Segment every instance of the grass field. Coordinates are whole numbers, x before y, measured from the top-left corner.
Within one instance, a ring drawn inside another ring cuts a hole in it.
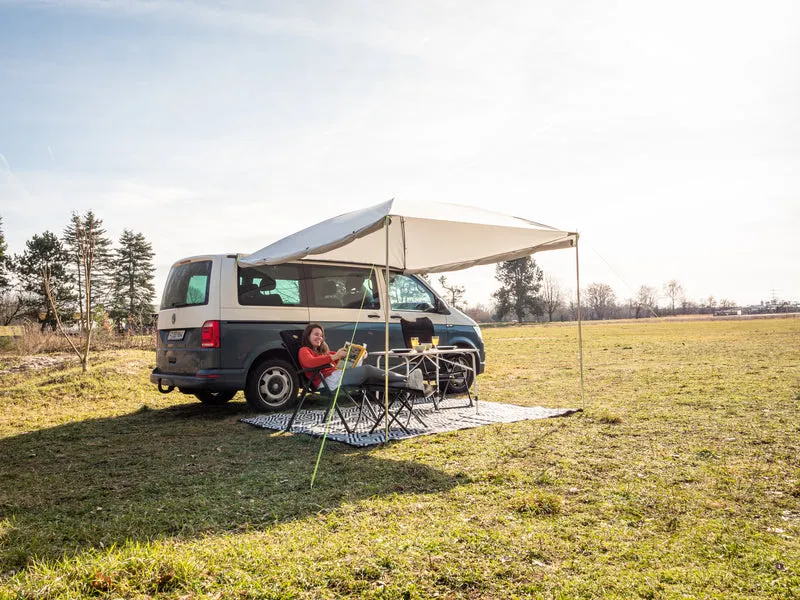
[[[363,451],[328,441],[314,489],[309,484],[320,440],[266,432],[238,422],[248,411],[241,394],[224,407],[206,407],[184,395],[159,395],[146,378],[154,360],[152,351],[120,350],[96,354],[89,374],[81,374],[74,358],[69,367],[16,370],[21,358],[0,355],[0,598],[742,598],[800,598],[800,318],[735,321],[592,323],[584,325],[586,411],[564,418],[493,426],[413,439]],[[556,407],[581,406],[575,326],[537,325],[484,330],[489,362],[480,382],[481,400]]]

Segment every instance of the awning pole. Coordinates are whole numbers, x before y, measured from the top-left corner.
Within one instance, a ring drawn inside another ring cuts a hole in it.
[[[581,399],[581,406],[582,410],[585,409],[584,392],[584,373],[583,360],[582,337],[581,303],[580,292],[580,272],[579,265],[578,242],[578,234],[576,233],[575,247],[576,253],[576,277],[577,299],[578,336],[579,352],[580,389]]]
[[[385,249],[386,266],[385,273],[385,290],[386,294],[385,303],[385,355],[384,359],[385,379],[385,389],[384,393],[385,407],[385,443],[388,443],[389,429],[389,402],[388,398],[389,392],[389,317],[390,310],[389,281],[389,226],[391,222],[391,218],[387,216],[384,223],[386,248]]]

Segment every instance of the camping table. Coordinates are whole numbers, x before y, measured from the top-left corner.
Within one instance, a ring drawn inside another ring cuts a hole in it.
[[[442,392],[439,388],[440,376],[443,370],[454,369],[466,370],[472,373],[472,394],[467,385],[467,394],[470,402],[469,406],[473,406],[473,395],[476,408],[478,400],[477,368],[479,353],[478,349],[455,347],[438,347],[419,351],[408,349],[392,349],[388,351],[389,363],[389,369],[395,371],[405,368],[405,375],[409,374],[413,368],[421,368],[429,365],[435,368],[435,375],[436,391],[433,396],[434,408],[438,410],[440,402],[446,399],[448,385]],[[369,354],[377,358],[377,365],[379,369],[386,353],[378,351]],[[471,364],[465,364],[456,358],[468,355]]]

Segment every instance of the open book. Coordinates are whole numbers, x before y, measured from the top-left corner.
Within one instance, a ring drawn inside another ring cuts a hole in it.
[[[348,351],[348,355],[339,362],[338,368],[343,369],[345,361],[348,369],[360,366],[367,354],[367,349],[365,345],[352,344],[346,341],[345,347]]]

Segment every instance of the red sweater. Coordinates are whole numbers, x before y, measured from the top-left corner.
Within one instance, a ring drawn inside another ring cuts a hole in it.
[[[332,361],[331,356],[335,354],[332,350],[327,354],[317,355],[310,347],[302,346],[298,353],[298,359],[303,369],[311,369],[320,367],[326,365],[330,365],[330,368],[323,368],[320,372],[324,378],[329,376],[336,368],[338,361]],[[320,386],[321,381],[319,376],[315,376],[311,383],[316,387]]]

